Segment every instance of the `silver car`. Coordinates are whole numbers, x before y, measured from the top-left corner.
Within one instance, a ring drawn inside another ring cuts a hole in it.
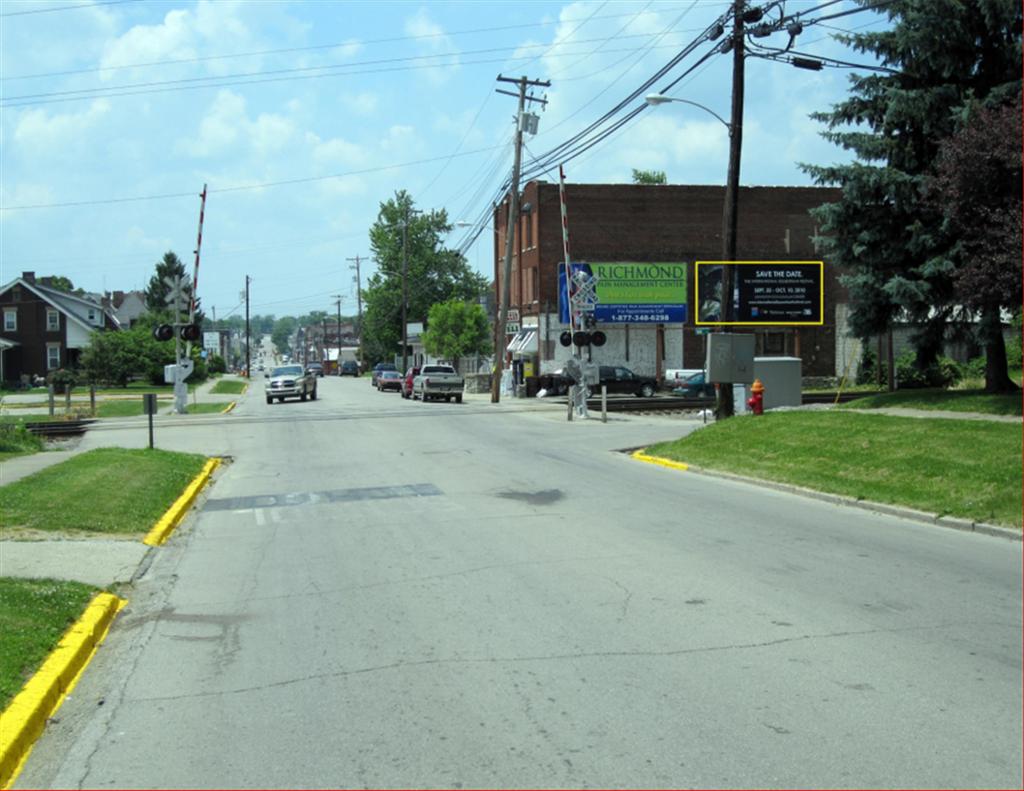
[[[317,384],[315,375],[308,372],[300,365],[284,365],[273,369],[265,386],[266,404],[271,404],[275,398],[279,401],[283,401],[289,397],[298,397],[302,402],[308,399],[315,400],[317,396]]]

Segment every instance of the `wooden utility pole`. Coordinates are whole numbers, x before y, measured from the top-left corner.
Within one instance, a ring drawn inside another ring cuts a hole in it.
[[[742,144],[742,130],[744,95],[744,24],[745,0],[734,0],[732,41],[733,67],[731,116],[729,126],[730,148],[726,188],[723,211],[722,262],[736,261],[739,176]],[[725,322],[733,321],[733,267],[723,264],[721,303],[721,320]],[[734,413],[732,382],[720,383],[716,418],[721,419],[731,417]]]
[[[501,294],[496,325],[496,341],[495,358],[491,386],[491,403],[500,402],[500,389],[502,373],[504,368],[507,345],[506,323],[510,299],[511,273],[511,263],[516,225],[519,217],[519,204],[518,200],[522,141],[524,118],[524,110],[527,99],[526,92],[528,86],[549,87],[550,81],[529,80],[525,75],[517,79],[503,77],[499,75],[498,82],[518,83],[518,94],[498,89],[497,92],[518,97],[518,101],[513,172],[509,196],[509,208],[506,229],[505,254],[502,273]],[[530,97],[530,101],[546,103],[546,100]]]
[[[354,268],[355,272],[358,318],[357,331],[359,339],[358,356],[359,356],[360,374],[365,367],[363,354],[362,321],[361,278],[360,267],[361,259],[358,253],[355,257],[346,259],[346,260],[355,262],[355,266],[350,268],[350,270]],[[403,377],[405,373],[403,369],[402,373]]]

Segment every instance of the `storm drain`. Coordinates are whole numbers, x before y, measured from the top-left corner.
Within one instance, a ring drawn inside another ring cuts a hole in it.
[[[409,484],[406,485],[340,489],[328,491],[262,495],[243,497],[212,499],[205,502],[204,510],[235,510],[298,506],[322,503],[342,503],[355,501],[437,496],[443,494],[434,484]]]

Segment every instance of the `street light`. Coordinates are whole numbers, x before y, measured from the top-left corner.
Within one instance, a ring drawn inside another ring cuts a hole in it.
[[[714,117],[725,126],[731,137],[732,134],[732,127],[726,120],[709,108],[699,103],[688,100],[671,97],[662,94],[652,93],[645,96],[645,100],[649,105],[654,106],[671,102],[683,103],[697,107],[705,111]]]
[[[706,111],[724,125],[729,133],[730,151],[723,211],[722,262],[734,261],[736,256],[737,217],[742,123],[742,89],[737,93],[734,80],[733,111],[733,123],[729,123],[711,109],[699,103],[655,93],[646,95],[645,101],[652,106],[670,102],[684,103]],[[733,295],[732,268],[723,264],[721,291],[721,321],[727,323],[732,320]],[[731,392],[719,402],[718,412],[720,417],[730,417],[733,413],[731,383],[720,383]],[[742,69],[742,57],[739,57],[739,65]]]

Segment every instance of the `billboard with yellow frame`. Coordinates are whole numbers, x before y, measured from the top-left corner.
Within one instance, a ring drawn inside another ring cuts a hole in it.
[[[821,326],[824,322],[824,261],[696,261],[695,266],[695,323],[699,326]],[[725,266],[733,266],[733,321],[722,321],[722,276]]]

